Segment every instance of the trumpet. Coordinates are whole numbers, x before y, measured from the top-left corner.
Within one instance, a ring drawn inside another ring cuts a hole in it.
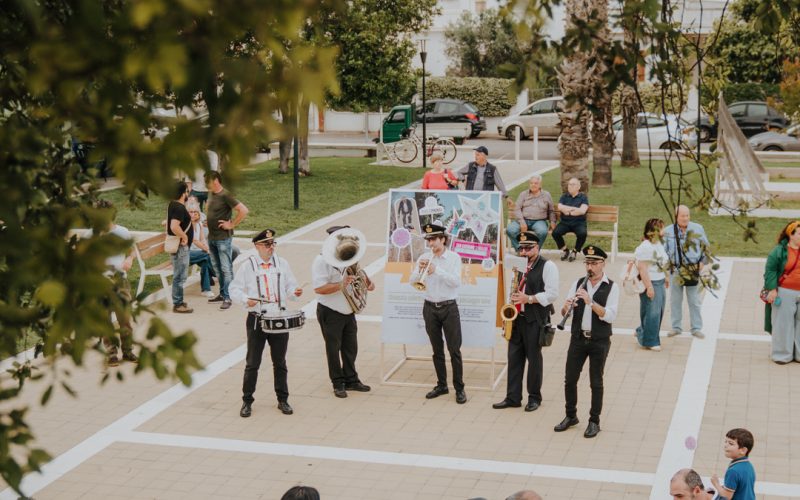
[[[509,296],[516,291],[519,285],[519,274],[517,268],[513,266],[512,271],[512,280],[507,303],[502,306],[500,310],[500,315],[503,321],[503,335],[506,340],[511,340],[513,321],[518,317],[518,310],[515,304],[512,303]]]
[[[427,287],[425,283],[428,275],[428,271],[430,267],[432,259],[432,255],[427,254],[421,258],[419,262],[419,267],[420,277],[416,280],[411,283],[414,288],[419,291],[425,291]]]
[[[564,330],[566,322],[568,321],[572,314],[578,299],[574,299],[566,313],[559,324],[557,326],[558,330]],[[581,286],[588,290],[589,275],[587,274],[582,285]]]

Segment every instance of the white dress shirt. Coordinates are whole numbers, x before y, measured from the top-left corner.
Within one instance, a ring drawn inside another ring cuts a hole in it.
[[[317,255],[312,266],[312,285],[314,290],[327,284],[341,284],[343,279],[341,270],[332,266],[325,261],[322,255]],[[330,294],[317,294],[317,302],[344,315],[353,314],[353,310],[340,290]]]
[[[558,296],[559,280],[559,274],[558,269],[555,263],[549,260],[547,260],[544,265],[543,270],[543,279],[545,287],[544,291],[534,294],[535,299],[541,306],[546,307],[555,302]],[[523,302],[522,306],[522,310],[524,310],[525,305]]]
[[[424,254],[419,258],[415,264],[414,270],[410,278],[410,283],[413,283],[421,278],[419,263],[420,260],[429,259],[434,266],[434,272],[425,278],[426,289],[424,293],[425,300],[433,302],[439,302],[456,299],[458,290],[461,283],[461,269],[462,265],[461,258],[458,254],[446,248],[441,255],[435,256],[431,253]]]
[[[611,287],[606,303],[604,307],[605,311],[603,316],[598,319],[611,324],[616,317],[618,309],[619,297],[619,286],[615,281]],[[581,330],[591,331],[591,307],[585,307],[581,324]],[[608,276],[604,273],[602,278],[597,284],[597,286],[593,286],[591,281],[587,280],[586,286],[590,298],[593,298],[594,294],[603,282],[609,283]],[[576,293],[578,280],[572,284],[567,297],[574,297]]]
[[[287,261],[273,254],[270,259],[268,269],[261,266],[267,263],[257,254],[247,258],[239,267],[229,288],[229,292],[233,302],[244,305],[249,312],[264,312],[268,314],[277,314],[281,309],[286,307],[286,300],[296,300],[294,292],[297,287],[297,282]],[[260,298],[266,302],[251,307],[247,305],[248,299],[255,299]]]

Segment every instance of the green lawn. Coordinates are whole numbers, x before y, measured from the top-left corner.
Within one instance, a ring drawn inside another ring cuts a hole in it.
[[[639,168],[622,168],[615,164],[613,171],[613,188],[591,188],[589,194],[590,203],[601,205],[616,205],[620,207],[619,233],[619,251],[632,252],[641,240],[644,224],[650,217],[659,217],[669,222],[669,216],[654,188],[650,172],[646,164]],[[744,232],[729,216],[712,216],[692,208],[692,221],[703,224],[715,255],[723,256],[748,256],[765,257],[774,244],[778,233],[786,223],[786,219],[763,218],[751,219],[756,222],[757,236],[757,243],[752,240],[745,242],[743,238]],[[551,193],[556,204],[560,193],[559,187],[560,171],[554,170],[543,175],[543,187]],[[597,243],[609,250],[611,241],[590,237],[588,242]],[[664,161],[652,162],[657,175],[664,170]],[[695,174],[688,177],[693,186],[699,186],[699,176]],[[515,200],[518,193],[527,188],[526,184],[512,190],[512,196]],[[556,249],[553,239],[548,237],[545,248]],[[568,234],[567,244],[571,244],[573,236]],[[800,203],[793,203],[793,208],[800,208]]]
[[[422,177],[422,169],[369,165],[374,159],[362,158],[311,158],[313,176],[300,178],[300,210],[293,210],[293,176],[289,174],[282,175],[278,173],[276,160],[256,165],[242,172],[239,184],[231,189],[235,196],[250,209],[250,214],[238,228],[243,230],[259,231],[267,227],[275,229],[279,236],[321,218],[383,193],[392,188],[402,186]],[[159,197],[152,197],[146,201],[143,210],[126,209],[127,201],[121,191],[112,191],[102,195],[119,205],[118,223],[132,230],[143,230],[158,231],[163,230],[161,223],[166,217],[167,201]]]
[[[247,231],[259,231],[268,227],[275,229],[279,236],[326,216],[383,193],[392,188],[403,186],[422,177],[422,169],[369,165],[374,159],[362,158],[311,158],[313,176],[300,178],[300,210],[293,210],[293,175],[277,173],[277,159],[250,167],[242,172],[240,183],[232,189],[239,200],[249,208],[250,214],[238,228]],[[154,196],[146,200],[143,209],[131,209],[123,193],[119,190],[104,193],[103,197],[112,200],[119,208],[117,222],[131,230],[162,231],[161,222],[166,218],[167,200]],[[129,277],[134,293],[137,286],[140,272],[138,265],[135,261]],[[160,280],[156,277],[149,277],[145,286],[145,292],[157,291],[160,287]],[[148,266],[157,264],[167,259],[167,255],[160,255],[148,260]]]

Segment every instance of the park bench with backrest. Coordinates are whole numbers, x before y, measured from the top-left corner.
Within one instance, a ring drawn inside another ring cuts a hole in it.
[[[137,295],[142,294],[147,276],[160,276],[163,289],[170,286],[166,277],[173,275],[173,269],[171,259],[148,268],[145,261],[161,254],[170,255],[164,251],[164,245],[166,237],[165,232],[135,242],[135,255],[141,272],[137,289]]]
[[[586,214],[587,224],[587,232],[588,236],[605,237],[611,238],[611,248],[610,255],[612,263],[615,259],[618,251],[618,231],[619,207],[610,205],[594,205],[590,204]],[[592,223],[609,223],[613,224],[613,230],[604,230],[592,229]],[[560,219],[560,213],[556,210],[556,218]]]

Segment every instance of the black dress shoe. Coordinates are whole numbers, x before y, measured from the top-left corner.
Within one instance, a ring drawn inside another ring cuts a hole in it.
[[[531,412],[537,410],[541,404],[538,402],[530,400],[527,404],[524,409],[525,412]]]
[[[335,387],[334,389],[334,393],[336,397],[341,398],[345,398],[347,397],[347,393],[344,386],[339,386],[341,387]]]
[[[371,389],[371,387],[366,385],[359,381],[358,382],[346,384],[345,389],[349,391],[365,392],[369,392]]]
[[[286,415],[290,415],[293,414],[293,410],[291,406],[285,401],[279,401],[278,404],[278,408],[282,413]]]
[[[464,390],[460,390],[456,390],[456,402],[459,404],[465,404],[467,401],[467,397]]]
[[[247,418],[251,416],[252,411],[251,407],[252,403],[244,402],[240,411],[240,416],[244,418]]]
[[[508,400],[509,399],[504,399],[504,400],[498,403],[493,404],[492,407],[495,409],[516,408],[520,407],[522,403],[513,403]]]
[[[558,425],[554,427],[554,432],[562,432],[573,426],[577,425],[579,423],[579,419],[576,417],[565,417]]]
[[[584,433],[584,437],[587,438],[592,438],[596,436],[600,431],[601,430],[598,424],[590,421],[585,432]]]
[[[425,395],[426,399],[432,399],[449,393],[449,391],[447,387],[446,387],[437,386]]]
[[[217,296],[208,300],[209,303],[222,302],[224,301],[224,299],[221,295],[217,295]]]

